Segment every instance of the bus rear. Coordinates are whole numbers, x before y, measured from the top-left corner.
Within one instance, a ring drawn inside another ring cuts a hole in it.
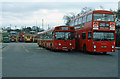
[[[92,34],[92,39],[93,37],[92,45],[92,51],[95,52],[105,52],[103,53],[110,52],[115,52],[115,24],[114,17],[114,13],[110,11],[93,11],[93,20],[92,27],[93,25],[92,29],[93,27]]]

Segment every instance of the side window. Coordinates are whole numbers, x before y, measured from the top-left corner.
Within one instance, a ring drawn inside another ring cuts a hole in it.
[[[75,20],[75,25],[77,25],[77,21],[78,19]]]
[[[41,34],[40,38],[43,39],[43,34]]]
[[[49,37],[52,38],[52,33],[51,31]]]
[[[83,23],[86,23],[86,16],[84,16],[83,19]]]
[[[72,23],[71,21],[69,25],[70,25],[71,27]]]
[[[77,23],[82,24],[82,18],[83,17],[79,18],[79,22]]]
[[[75,24],[75,20],[73,20],[73,27]]]
[[[74,26],[74,21],[72,21],[72,26]]]
[[[87,15],[87,22],[92,21],[92,14],[88,14],[90,15]]]
[[[77,40],[77,33],[75,33],[75,37]]]
[[[75,21],[75,25],[77,25],[77,18]]]
[[[76,26],[78,23],[78,19],[76,19]]]
[[[82,39],[86,39],[86,33],[84,31],[82,34]]]
[[[40,35],[37,35],[37,37],[38,39]]]
[[[91,33],[93,32],[89,31],[88,32],[88,39],[91,39]]]
[[[52,36],[54,40],[54,32],[52,32]]]
[[[80,22],[78,17],[77,24],[81,24],[78,22]]]

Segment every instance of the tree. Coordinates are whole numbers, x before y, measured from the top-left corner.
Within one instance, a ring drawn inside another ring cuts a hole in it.
[[[63,18],[66,25],[70,25],[69,24],[71,20],[71,16],[67,15],[66,16],[65,14]]]
[[[70,25],[69,24],[71,20],[71,19],[75,18],[75,13],[71,12],[69,15],[65,15],[63,16],[64,22],[66,25]]]
[[[68,15],[69,14],[65,15],[64,14],[63,20],[64,18],[64,22],[66,25],[70,25],[69,24],[71,20],[72,19],[79,16],[87,13],[91,11],[92,11],[94,10],[88,7],[83,7],[85,8],[82,8],[81,12],[77,14],[76,14],[73,12],[72,12]]]

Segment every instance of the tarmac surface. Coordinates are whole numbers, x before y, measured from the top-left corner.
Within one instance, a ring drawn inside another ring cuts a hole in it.
[[[99,53],[93,55],[89,53],[85,53],[78,51],[66,52],[68,51],[62,51],[56,52],[40,47],[35,43],[3,43],[4,48],[2,48],[2,76],[5,77],[118,77],[118,50],[115,51],[117,52],[108,52],[108,54],[106,55]]]

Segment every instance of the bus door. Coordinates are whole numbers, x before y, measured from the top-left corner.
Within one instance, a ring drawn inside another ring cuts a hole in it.
[[[88,51],[92,51],[92,42],[91,38],[92,36],[92,32],[90,31],[88,31],[87,38],[87,49]]]
[[[77,33],[76,31],[75,38],[75,45],[77,46],[75,46],[78,51],[80,48],[80,33]]]

